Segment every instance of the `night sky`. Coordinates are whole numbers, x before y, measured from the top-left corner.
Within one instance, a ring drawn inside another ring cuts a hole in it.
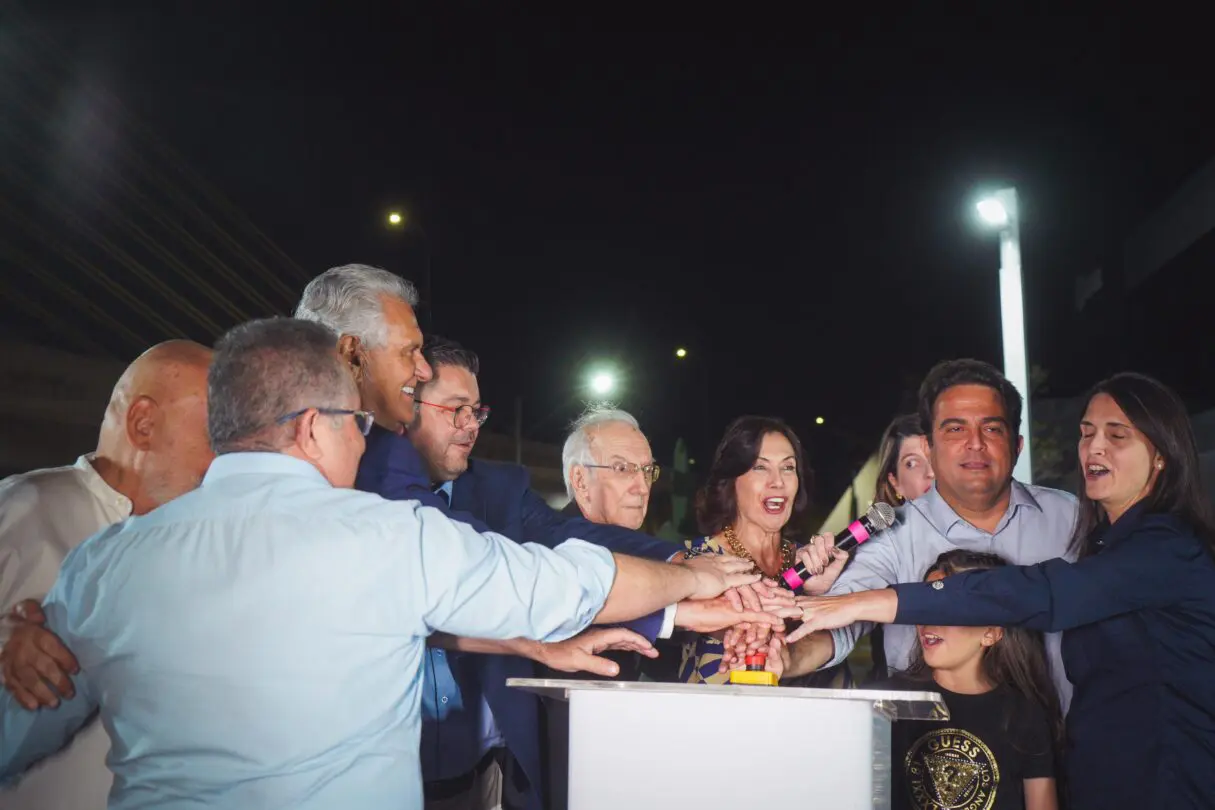
[[[1205,50],[1183,44],[1178,19],[1157,39],[1142,22],[1112,18],[868,17],[775,16],[653,19],[651,7],[610,16],[556,18],[447,2],[442,19],[420,5],[350,3],[322,15],[306,5],[151,3],[146,10],[97,12],[94,4],[46,4],[0,15],[1,168],[0,258],[14,282],[0,301],[3,336],[127,358],[155,340],[179,333],[207,341],[242,317],[288,312],[307,279],[333,265],[356,261],[383,265],[420,283],[427,326],[480,352],[490,430],[511,431],[515,397],[523,396],[525,435],[553,442],[583,404],[588,371],[610,362],[625,380],[618,402],[639,416],[662,461],[680,434],[704,460],[730,417],[749,412],[786,417],[808,443],[820,501],[832,501],[924,372],[938,359],[967,355],[1001,363],[996,240],[977,229],[970,212],[979,191],[1012,182],[1021,194],[1029,350],[1033,363],[1080,372],[1052,382],[1055,393],[1075,393],[1128,355],[1123,345],[1087,343],[1074,301],[1074,279],[1100,266],[1116,275],[1125,235],[1212,155]],[[1166,363],[1148,370],[1200,399],[1213,394]],[[421,228],[390,232],[383,217],[395,207]],[[84,268],[100,268],[136,302],[125,301]],[[141,277],[115,249],[139,262],[154,278]]]

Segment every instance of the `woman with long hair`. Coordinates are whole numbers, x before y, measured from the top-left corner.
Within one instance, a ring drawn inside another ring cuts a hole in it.
[[[1063,661],[1075,691],[1067,718],[1065,759],[1069,804],[1075,810],[1159,808],[1187,810],[1210,807],[1215,793],[1215,519],[1201,479],[1197,445],[1182,401],[1165,385],[1141,374],[1121,373],[1098,384],[1089,395],[1080,428],[1079,459],[1084,481],[1074,539],[1079,561],[1051,560],[1038,565],[969,572],[928,584],[908,584],[832,598],[802,597],[805,622],[789,638],[862,620],[906,624],[989,625],[1063,632]]]

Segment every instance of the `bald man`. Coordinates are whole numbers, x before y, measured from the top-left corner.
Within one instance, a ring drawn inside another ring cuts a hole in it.
[[[96,451],[81,457],[72,466],[36,470],[0,481],[0,609],[7,610],[22,599],[42,600],[55,581],[64,557],[78,544],[109,525],[146,512],[198,486],[213,456],[207,438],[206,380],[212,350],[191,341],[174,340],[156,345],[137,358],[118,379],[105,413]],[[0,810],[100,810],[105,807],[112,777],[104,762],[110,743],[101,723],[94,718],[67,748],[27,772],[14,787],[0,788]],[[0,645],[7,640],[7,627],[0,629]]]

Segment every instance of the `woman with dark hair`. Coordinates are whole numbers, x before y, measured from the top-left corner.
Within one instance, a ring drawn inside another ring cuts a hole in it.
[[[1080,429],[1079,458],[1084,484],[1073,542],[1080,558],[1073,564],[1057,558],[1038,565],[967,573],[929,584],[908,584],[832,598],[802,598],[805,622],[790,638],[859,621],[929,624],[1023,626],[1044,631],[1063,631],[1063,661],[1075,691],[1067,718],[1066,770],[1070,805],[1075,810],[1132,808],[1209,809],[1215,794],[1215,519],[1201,481],[1197,446],[1183,403],[1169,388],[1141,374],[1121,373],[1098,384],[1089,397]]]
[[[935,479],[929,460],[927,440],[918,414],[906,414],[893,419],[883,435],[879,452],[879,469],[874,501],[898,506],[907,500],[913,500],[930,490]]]
[[[809,471],[805,468],[802,444],[791,428],[779,419],[744,415],[729,425],[717,448],[707,482],[696,495],[697,523],[704,536],[686,541],[689,557],[708,553],[733,555],[752,561],[760,573],[774,579],[800,559],[817,574],[827,568],[821,561],[831,559],[831,566],[842,567],[848,554],[835,551],[820,538],[814,538],[818,545],[812,558],[806,551],[799,557],[799,546],[787,535],[788,522],[802,513],[809,503],[808,487]],[[721,634],[696,636],[684,644],[679,680],[690,683],[725,683],[729,672],[719,671],[722,655]],[[830,680],[832,674],[816,673],[818,681]]]

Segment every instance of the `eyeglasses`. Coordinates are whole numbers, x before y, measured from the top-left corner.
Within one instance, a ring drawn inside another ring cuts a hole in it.
[[[658,480],[661,469],[657,462],[645,465],[639,465],[633,462],[615,461],[608,465],[587,464],[581,465],[587,468],[600,469],[609,469],[619,476],[633,476],[640,472],[647,483],[652,485]]]
[[[417,404],[425,405],[453,413],[453,426],[459,429],[470,427],[474,421],[478,427],[483,425],[490,416],[490,408],[486,406],[479,406],[475,407],[467,404],[456,407],[441,405],[420,400],[416,400]]]
[[[324,408],[314,408],[320,414],[333,416],[352,415],[356,427],[364,436],[368,435],[374,423],[374,415],[372,411],[359,410]],[[275,420],[275,424],[284,424],[305,414],[310,408],[304,408],[282,416]]]

